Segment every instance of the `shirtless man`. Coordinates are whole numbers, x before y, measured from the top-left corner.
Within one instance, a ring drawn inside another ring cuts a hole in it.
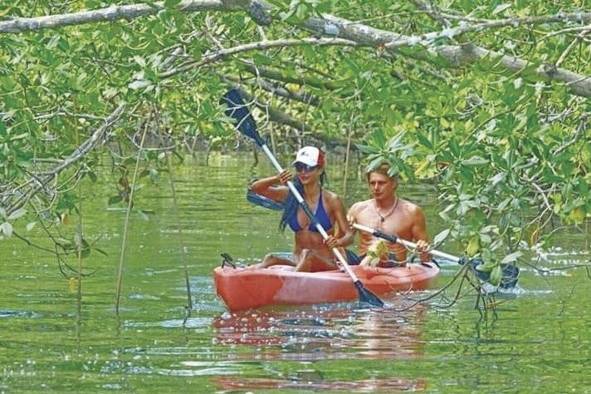
[[[368,200],[358,202],[352,205],[347,215],[350,223],[357,223],[380,230],[386,233],[417,243],[417,250],[420,254],[421,261],[425,262],[430,260],[428,238],[425,217],[421,208],[414,204],[397,196],[396,192],[398,185],[398,176],[388,176],[389,165],[385,163],[372,170],[367,172],[368,184],[373,198]],[[360,239],[358,250],[359,256],[364,256],[370,247],[376,240],[370,233],[360,232]],[[407,250],[401,244],[395,243],[388,246],[398,262],[406,261]],[[352,231],[349,239],[343,240],[343,244],[352,243],[355,231]]]

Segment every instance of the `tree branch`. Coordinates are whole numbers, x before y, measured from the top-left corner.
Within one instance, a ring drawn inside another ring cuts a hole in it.
[[[182,72],[201,67],[205,65],[235,54],[255,50],[260,50],[281,47],[281,48],[306,45],[327,46],[356,46],[360,44],[352,41],[336,38],[306,38],[302,39],[286,39],[256,42],[240,45],[233,47],[219,50],[204,56],[198,60],[191,60],[160,74],[160,78],[168,78]]]
[[[311,130],[311,127],[305,124],[305,123],[294,118],[290,115],[280,110],[275,108],[268,104],[258,102],[254,97],[242,89],[240,85],[233,82],[222,76],[223,80],[234,88],[240,91],[240,93],[246,101],[252,102],[259,108],[268,115],[270,121],[289,126],[299,131]]]
[[[321,89],[334,90],[339,87],[334,82],[321,80],[322,79],[313,78],[303,75],[290,76],[285,74],[280,71],[268,67],[257,65],[251,62],[243,61],[242,63],[246,71],[259,77],[263,77],[277,81],[281,81],[281,82],[297,84],[301,86],[306,86],[306,85]]]
[[[557,22],[591,22],[591,13],[577,12],[575,13],[559,13],[555,15],[518,18],[508,18],[497,20],[488,20],[470,25],[465,21],[474,21],[469,18],[458,17],[461,21],[458,27],[418,36],[408,36],[373,28],[369,26],[329,15],[322,17],[312,17],[303,23],[304,27],[321,35],[343,38],[355,42],[359,45],[386,46],[391,50],[408,46],[415,46],[444,37],[450,38],[467,32],[495,28]],[[12,33],[102,21],[112,21],[122,19],[132,19],[147,15],[152,15],[166,8],[161,1],[150,5],[140,4],[121,6],[114,6],[97,10],[67,14],[32,18],[18,18],[0,23],[0,33]],[[453,66],[467,65],[487,57],[500,57],[502,65],[513,73],[535,63],[515,57],[506,56],[500,53],[476,46],[455,46],[437,46],[428,48],[448,61]],[[224,11],[233,11],[241,9],[249,13],[259,23],[270,23],[268,14],[274,7],[262,0],[183,0],[176,9],[186,12],[213,10]],[[541,66],[536,70],[535,77],[547,80],[565,82],[573,94],[585,97],[591,97],[591,78],[564,69]],[[227,53],[220,51],[208,58],[202,59],[203,64],[190,64],[185,67],[195,67],[236,52]],[[249,44],[253,47],[238,50],[239,51],[261,49],[272,46]],[[323,45],[352,45],[349,43],[327,42]],[[294,42],[288,45],[302,45]],[[275,46],[286,46],[276,43]],[[179,69],[177,73],[185,70]]]
[[[52,29],[66,26],[77,25],[99,22],[111,22],[123,19],[130,20],[145,16],[154,15],[161,11],[166,9],[163,2],[156,2],[149,4],[144,3],[118,6],[114,5],[106,8],[80,12],[27,18],[14,18],[10,20],[0,22],[0,33],[17,33],[45,29]],[[214,11],[234,11],[239,10],[239,6],[227,1],[217,0],[184,0],[176,7],[181,11],[185,12]]]
[[[71,154],[50,170],[42,173],[32,174],[30,179],[18,188],[24,189],[17,193],[9,191],[0,201],[0,205],[4,207],[8,215],[20,208],[36,194],[41,190],[61,172],[84,157],[97,146],[104,141],[105,136],[112,128],[122,115],[126,104],[122,104],[105,119],[103,124],[95,130],[93,134],[85,141]]]
[[[287,88],[280,85],[258,77],[254,80],[250,79],[246,80],[231,76],[225,77],[235,83],[244,83],[253,86],[259,87],[271,93],[276,96],[285,98],[289,100],[297,101],[315,106],[318,106],[320,101],[318,97],[305,92],[296,92],[292,91]]]
[[[538,16],[519,18],[508,18],[496,20],[490,20],[485,22],[473,24],[469,24],[462,20],[457,27],[447,28],[441,31],[427,33],[419,36],[415,36],[401,37],[385,44],[385,48],[394,48],[419,44],[427,45],[441,38],[452,38],[470,32],[480,32],[486,30],[507,27],[517,27],[525,25],[534,25],[558,22],[583,22],[588,23],[591,19],[591,13],[568,13],[570,14],[559,13],[559,14],[548,16]]]
[[[383,46],[390,44],[390,50],[396,51],[403,46],[417,45],[421,43],[421,37],[406,36],[360,24],[356,24],[344,19],[326,15],[324,18],[310,18],[305,23],[306,28],[318,34],[336,36],[357,42],[362,45]],[[432,46],[429,49],[448,62],[449,66],[460,67],[486,58],[499,59],[499,64],[511,72],[519,72],[529,67],[537,65],[536,63],[483,48],[473,44],[466,45],[454,45]],[[532,74],[537,78],[545,80],[564,82],[573,94],[585,97],[591,97],[591,77],[575,73],[568,70],[547,65],[541,65]],[[586,17],[591,17],[591,14],[580,14]]]

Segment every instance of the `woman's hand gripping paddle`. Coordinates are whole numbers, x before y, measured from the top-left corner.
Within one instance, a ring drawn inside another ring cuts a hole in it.
[[[284,170],[257,131],[255,122],[242,98],[240,92],[236,89],[231,89],[222,97],[222,103],[227,105],[226,115],[236,120],[236,128],[244,135],[252,139],[263,151],[269,159],[276,170],[280,173]],[[360,302],[379,307],[384,305],[383,301],[365,287],[348,265],[345,258],[337,248],[333,248],[332,251],[342,266],[353,282],[357,290]],[[291,192],[295,197],[303,210],[325,240],[329,237],[322,225],[317,221],[314,215],[299,192],[290,180],[287,184]]]
[[[468,259],[464,257],[460,258],[437,250],[431,250],[428,252],[434,256],[443,258],[462,265],[469,263],[480,280],[490,283],[490,272],[482,271],[477,268],[483,261],[479,259]],[[379,230],[356,223],[352,226],[357,229],[371,234],[376,237],[381,238],[393,243],[397,242],[409,248],[416,248],[416,243],[411,242],[383,232]],[[499,286],[506,289],[515,287],[518,279],[519,269],[516,265],[503,264],[501,265],[502,275]]]

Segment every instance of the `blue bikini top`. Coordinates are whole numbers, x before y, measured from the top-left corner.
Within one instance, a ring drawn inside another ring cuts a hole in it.
[[[314,214],[317,220],[322,226],[327,232],[332,228],[332,224],[330,219],[324,207],[323,202],[322,193],[321,191],[319,199],[316,210]],[[303,229],[297,219],[297,210],[294,215],[289,218],[288,223],[292,231],[297,232]],[[318,232],[316,226],[311,222],[308,227],[308,231]]]

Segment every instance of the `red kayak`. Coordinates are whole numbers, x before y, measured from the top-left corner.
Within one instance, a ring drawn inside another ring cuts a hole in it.
[[[358,293],[350,278],[346,273],[337,270],[311,273],[293,271],[293,267],[280,265],[262,269],[219,267],[214,270],[214,278],[217,293],[231,312],[272,305],[296,305],[352,301],[358,299]],[[423,263],[391,268],[379,268],[355,266],[351,267],[366,288],[377,295],[426,289],[439,272],[439,268],[434,263]]]

